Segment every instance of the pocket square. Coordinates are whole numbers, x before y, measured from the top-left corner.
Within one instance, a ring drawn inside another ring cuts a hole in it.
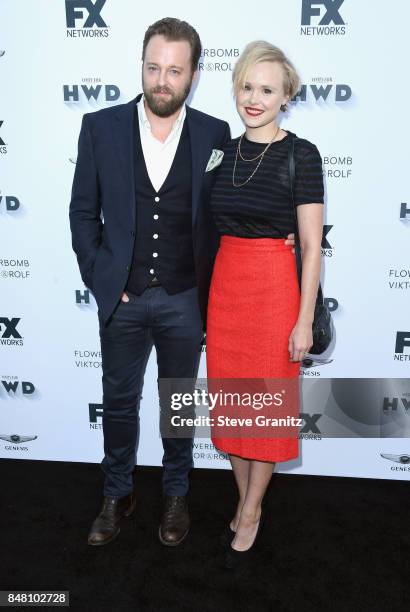
[[[223,151],[217,149],[213,149],[206,168],[205,172],[209,172],[221,164],[224,155]]]

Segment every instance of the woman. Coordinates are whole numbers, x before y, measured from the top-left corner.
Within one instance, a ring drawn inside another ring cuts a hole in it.
[[[294,134],[282,130],[278,124],[279,112],[287,109],[287,104],[299,89],[299,78],[292,64],[280,49],[264,41],[255,41],[246,46],[233,71],[233,83],[237,110],[245,126],[245,134],[227,143],[212,194],[211,206],[221,239],[213,274],[210,293],[207,329],[207,379],[238,379],[247,378],[270,379],[284,378],[298,380],[301,360],[312,345],[312,325],[320,272],[323,204],[323,178],[321,157],[314,144],[299,138],[294,141],[295,179],[293,193],[296,206],[303,265],[301,291],[298,282],[293,247],[285,244],[285,237],[296,230],[289,175],[289,145]],[[220,450],[229,454],[239,494],[237,509],[224,535],[227,546],[226,567],[234,567],[249,557],[261,523],[262,501],[276,462],[287,461],[298,456],[298,435],[288,438],[278,437],[254,438],[221,436],[215,425],[212,430],[212,442]]]

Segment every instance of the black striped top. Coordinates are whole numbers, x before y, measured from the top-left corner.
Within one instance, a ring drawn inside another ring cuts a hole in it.
[[[216,176],[211,198],[211,208],[219,234],[250,238],[284,238],[295,229],[295,225],[289,178],[288,161],[289,139],[286,135],[282,140],[273,143],[268,149],[255,175],[244,186],[234,187],[232,183],[232,175],[239,138],[229,141],[224,147],[224,156],[221,165],[215,170]],[[319,152],[315,145],[306,140],[297,138],[294,148],[295,166],[295,184],[294,195],[296,204],[323,203],[324,192],[322,162]],[[242,183],[251,175],[260,158],[252,162],[244,162],[238,154],[235,176],[235,183]],[[247,159],[252,158],[262,152],[267,144],[251,142],[244,135],[241,146],[241,153]]]

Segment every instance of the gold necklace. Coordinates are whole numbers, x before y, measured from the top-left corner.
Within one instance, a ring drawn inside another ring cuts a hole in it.
[[[272,139],[267,145],[265,149],[260,154],[253,158],[248,159],[244,158],[241,152],[240,147],[244,134],[242,134],[240,140],[238,144],[238,149],[239,155],[243,161],[249,162],[254,161],[257,159],[266,152],[267,148],[272,144],[276,137],[280,129],[280,127],[278,127]]]
[[[244,134],[242,134],[239,140],[237,149],[235,159],[232,176],[232,183],[234,187],[240,187],[244,185],[250,181],[257,171],[263,160],[265,154],[268,149],[271,145],[275,139],[279,130],[279,126],[272,140],[267,144],[267,145],[261,154],[254,158],[249,160],[243,160],[246,161],[253,161],[260,157],[260,159],[256,167],[249,177],[245,181],[241,183],[235,183],[235,174],[238,156],[240,153],[240,145]]]

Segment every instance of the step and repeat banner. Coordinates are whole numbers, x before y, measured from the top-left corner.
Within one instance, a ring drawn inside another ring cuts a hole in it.
[[[295,64],[302,78],[302,87],[281,121],[282,126],[315,143],[321,151],[326,188],[326,208],[322,247],[324,293],[334,321],[335,340],[326,354],[308,361],[302,369],[303,421],[300,458],[278,468],[289,473],[404,479],[410,478],[410,321],[409,310],[410,263],[409,250],[410,222],[407,100],[410,92],[403,64],[410,12],[408,0],[388,3],[382,0],[261,0],[253,6],[248,1],[195,3],[180,0],[171,5],[163,0],[145,6],[134,0],[0,0],[0,457],[95,462],[102,460],[102,412],[101,363],[96,304],[92,294],[83,286],[71,245],[68,212],[82,114],[131,100],[141,91],[141,51],[145,29],[156,20],[169,15],[189,21],[199,32],[203,46],[198,81],[190,98],[190,105],[229,122],[234,138],[244,130],[232,100],[231,71],[243,47],[251,40],[264,39],[282,48]],[[159,434],[156,357],[154,350],[147,366],[141,411],[141,433],[137,459],[142,465],[161,465],[162,446]],[[196,438],[194,450],[196,467],[229,468],[229,461],[205,438]],[[199,377],[207,376],[203,353]]]

